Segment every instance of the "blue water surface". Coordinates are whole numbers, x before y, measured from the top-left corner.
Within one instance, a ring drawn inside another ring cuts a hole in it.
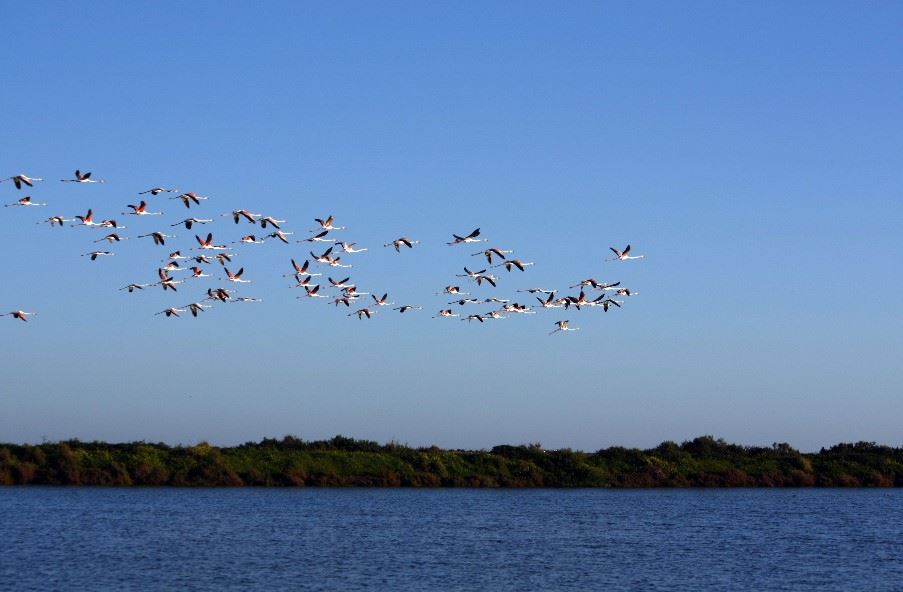
[[[0,590],[781,590],[903,590],[903,490],[511,490],[301,489],[55,488],[0,486]]]

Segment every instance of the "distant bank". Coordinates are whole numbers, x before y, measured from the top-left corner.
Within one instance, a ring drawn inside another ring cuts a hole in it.
[[[488,451],[444,450],[437,448],[413,448],[392,443],[386,445],[338,436],[326,441],[306,441],[290,436],[232,447],[217,447],[204,443],[191,447],[139,442],[119,444],[72,441],[34,445],[0,444],[0,485],[216,486],[499,487],[886,487],[903,486],[903,449],[867,443],[841,444],[813,453],[802,453],[785,444],[775,444],[770,447],[745,447],[706,436],[679,444],[670,441],[648,450],[613,447],[593,452],[543,449],[540,445],[498,446]]]

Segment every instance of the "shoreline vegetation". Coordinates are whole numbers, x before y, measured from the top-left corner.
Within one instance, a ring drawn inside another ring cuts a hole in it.
[[[784,442],[767,447],[746,447],[705,435],[679,444],[669,441],[647,450],[612,447],[593,452],[543,449],[540,444],[496,446],[490,450],[444,450],[436,447],[414,448],[394,443],[383,444],[340,436],[324,441],[306,441],[292,436],[229,447],[217,447],[204,442],[194,446],[172,446],[160,443],[109,443],[72,440],[34,445],[0,444],[0,485],[181,486],[482,487],[522,488],[527,487],[597,487],[618,488],[687,487],[903,487],[903,449],[866,442],[842,443],[815,453],[801,453]]]

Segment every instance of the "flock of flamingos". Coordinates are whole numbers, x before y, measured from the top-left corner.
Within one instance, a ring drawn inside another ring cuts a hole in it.
[[[310,248],[323,249],[319,254],[310,249],[310,258],[300,263],[290,257],[291,271],[284,276],[294,278],[294,287],[303,289],[300,299],[326,299],[337,307],[341,305],[354,310],[347,315],[369,319],[382,308],[394,306],[386,292],[381,296],[359,291],[349,276],[339,279],[327,276],[328,285],[321,280],[323,274],[314,270],[344,269],[352,266],[342,262],[342,256],[366,252],[368,248],[358,248],[356,243],[333,238],[346,227],[335,225],[334,217],[315,218],[317,226],[307,237],[294,243],[310,243]],[[599,307],[606,313],[612,307],[619,308],[625,303],[615,297],[629,297],[637,294],[618,282],[608,284],[589,277],[569,287],[580,291],[578,295],[558,296],[558,291],[536,287],[517,291],[532,294],[538,304],[529,306],[498,297],[474,298],[459,285],[448,285],[439,293],[457,298],[448,305],[460,307],[440,309],[433,318],[455,318],[482,323],[491,320],[504,319],[511,315],[536,314],[534,308],[576,310]],[[156,286],[176,294],[180,285],[212,276],[218,262],[222,270],[221,280],[234,284],[246,284],[243,266],[234,271],[235,249],[225,244],[217,244],[212,233],[200,232],[198,228],[193,248],[173,251],[156,270],[155,281],[148,283],[131,283],[119,289],[131,293]],[[478,286],[488,285],[495,288],[500,279],[488,269],[503,268],[508,272],[524,272],[535,263],[510,257],[513,251],[496,247],[487,247],[469,255],[487,261],[483,269],[463,268],[464,273],[456,275]],[[260,234],[246,234],[231,245],[259,244],[272,239],[291,245],[293,233],[281,229],[285,221],[241,209],[220,215],[232,219],[236,225],[246,223],[260,228]],[[67,224],[93,228],[107,233],[91,242],[113,245],[129,238],[120,234],[125,227],[113,219],[96,220],[91,208],[83,214],[68,218],[55,215],[38,222],[61,227]],[[162,212],[151,211],[147,200],[169,193],[188,210],[199,208],[209,197],[162,187],[155,187],[139,193],[139,204],[128,204],[123,216],[148,217],[162,216]],[[187,311],[195,317],[212,306],[204,302],[260,302],[259,298],[238,295],[232,290],[220,286],[207,288],[205,298],[180,307],[170,307],[155,314],[176,318]],[[453,234],[449,246],[485,243],[477,227],[468,234]],[[167,226],[191,230],[214,222],[213,218],[206,219],[190,216]],[[133,238],[151,240],[156,245],[166,248],[168,239],[176,238],[156,229]],[[19,191],[43,179],[20,174],[0,180],[11,183]],[[415,246],[421,241],[402,236],[384,244],[400,253]],[[643,255],[633,256],[629,244],[622,250],[610,247],[615,256],[605,261],[625,261],[643,259]],[[82,184],[105,183],[77,169],[72,177],[61,182]],[[24,196],[4,207],[46,207],[48,204],[33,201],[31,196]],[[550,334],[578,331],[568,320],[558,320]],[[82,255],[93,261],[115,254],[108,250],[92,250]],[[1,315],[24,321],[38,313],[16,310]],[[478,314],[464,314],[467,306],[492,305],[494,309]],[[418,304],[403,304],[390,309],[402,313],[423,309]],[[336,276],[346,275],[336,270]]]

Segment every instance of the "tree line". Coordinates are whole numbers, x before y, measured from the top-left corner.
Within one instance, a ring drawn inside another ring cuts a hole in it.
[[[201,486],[291,486],[438,487],[600,487],[625,488],[658,487],[886,487],[903,486],[903,449],[868,442],[842,443],[814,453],[802,453],[783,442],[767,447],[741,446],[705,435],[679,444],[668,441],[647,450],[612,447],[589,453],[567,449],[545,450],[540,444],[496,446],[490,450],[444,450],[437,447],[411,447],[394,443],[383,444],[340,436],[328,440],[306,441],[292,435],[279,439],[269,438],[232,447],[216,447],[205,442],[189,447],[146,442],[112,443],[71,440],[33,445],[0,444],[0,485]]]

